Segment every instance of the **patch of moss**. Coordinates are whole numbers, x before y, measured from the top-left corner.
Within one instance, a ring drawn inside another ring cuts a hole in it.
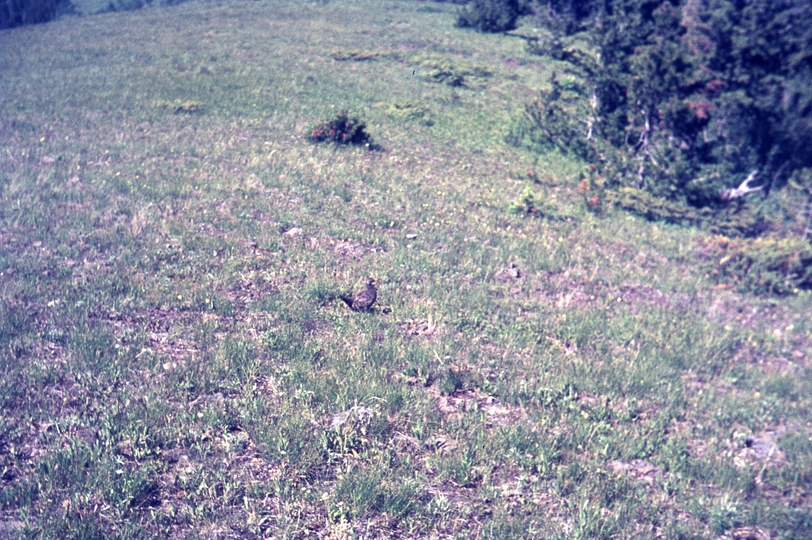
[[[422,78],[430,82],[441,84],[445,84],[454,87],[469,86],[469,80],[475,78],[482,79],[490,77],[494,74],[491,71],[483,67],[451,60],[447,58],[435,56],[416,56],[411,59],[411,63],[418,64],[421,68],[421,74]]]
[[[330,57],[338,61],[353,61],[357,62],[368,61],[374,61],[389,56],[388,53],[366,50],[355,49],[351,50],[334,48],[330,54]]]
[[[175,100],[174,102],[170,102],[162,100],[156,101],[156,106],[161,109],[170,110],[175,114],[194,114],[202,111],[202,105],[200,102],[192,101],[185,101]]]
[[[381,102],[373,105],[378,108],[383,108],[385,113],[393,117],[408,120],[420,120],[422,124],[429,126],[434,125],[429,108],[423,102],[407,100],[405,101],[391,103]]]

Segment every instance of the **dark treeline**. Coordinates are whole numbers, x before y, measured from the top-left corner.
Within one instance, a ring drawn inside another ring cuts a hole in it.
[[[80,13],[70,0],[0,0],[0,29],[5,29],[32,24],[36,24],[48,22],[66,15],[76,15]],[[190,0],[109,0],[107,5],[103,11],[121,11],[134,10],[149,6],[165,6],[183,3]]]
[[[60,13],[68,11],[73,7],[69,0],[0,0],[0,29],[11,28],[31,24],[36,24],[50,21],[56,18]]]

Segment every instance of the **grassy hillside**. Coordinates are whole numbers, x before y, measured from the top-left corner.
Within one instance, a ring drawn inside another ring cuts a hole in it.
[[[744,296],[708,280],[704,232],[648,223],[621,212],[589,213],[577,188],[582,165],[555,155],[535,156],[504,144],[507,127],[557,67],[525,53],[521,39],[454,29],[453,5],[364,0],[317,3],[235,0],[108,14],[0,32],[0,502],[0,537],[89,538],[423,537],[428,538],[812,538],[812,328],[809,292],[777,299]],[[345,109],[364,119],[379,151],[309,144],[309,129]],[[336,296],[361,287],[369,275],[379,280],[379,301],[372,313],[352,313]],[[539,211],[521,214],[507,211],[530,189]]]

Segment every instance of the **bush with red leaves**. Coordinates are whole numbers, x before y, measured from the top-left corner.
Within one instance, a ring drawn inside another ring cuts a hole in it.
[[[310,134],[306,137],[311,143],[332,142],[335,144],[365,146],[371,149],[377,148],[372,139],[366,131],[366,125],[357,118],[349,118],[347,110],[342,110],[335,118],[316,127],[310,130]]]

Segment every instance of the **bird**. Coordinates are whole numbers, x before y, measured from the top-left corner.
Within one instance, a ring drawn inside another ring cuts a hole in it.
[[[374,284],[375,282],[374,278],[369,278],[364,289],[352,297],[341,295],[338,297],[345,302],[353,311],[369,310],[376,300],[377,296],[377,290]]]

